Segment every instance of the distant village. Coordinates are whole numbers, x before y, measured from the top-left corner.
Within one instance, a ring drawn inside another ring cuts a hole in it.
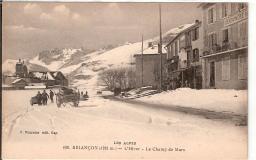
[[[202,9],[203,13],[203,20],[195,20],[193,24],[189,25],[188,24],[181,26],[179,32],[171,39],[163,40],[162,46],[163,50],[161,67],[161,56],[160,52],[156,50],[154,54],[147,54],[147,49],[140,54],[135,54],[136,64],[136,83],[137,87],[146,86],[151,86],[168,90],[183,87],[188,87],[198,89],[204,88],[223,89],[247,89],[247,75],[248,29],[248,6],[244,3],[202,3],[197,7]],[[150,42],[147,47],[151,48],[156,47]],[[161,78],[160,75],[159,70],[162,72]]]
[[[29,71],[27,66],[25,64],[23,60],[22,62],[20,58],[19,60],[16,64],[15,70],[15,74],[13,75],[3,75],[3,89],[37,89],[50,88],[64,86],[68,86],[68,81],[66,77],[59,71]]]

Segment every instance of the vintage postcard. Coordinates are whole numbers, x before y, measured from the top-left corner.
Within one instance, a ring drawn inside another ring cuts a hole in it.
[[[240,160],[247,159],[248,143],[248,100],[247,96],[248,74],[248,3],[198,3],[148,3],[129,3],[43,2],[2,2],[2,159],[76,159],[159,159],[214,160],[219,159]]]

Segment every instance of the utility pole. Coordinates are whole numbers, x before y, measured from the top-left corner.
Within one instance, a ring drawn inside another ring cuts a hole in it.
[[[141,69],[142,69],[141,72],[141,87],[143,87],[143,34],[142,37],[142,41],[141,54],[141,66],[142,64]]]
[[[162,33],[161,18],[161,4],[159,4],[159,22],[160,36],[160,42],[159,47],[161,48],[158,49],[160,53],[160,90],[162,90]]]

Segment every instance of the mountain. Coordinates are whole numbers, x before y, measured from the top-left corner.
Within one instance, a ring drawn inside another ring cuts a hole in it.
[[[67,76],[70,81],[71,85],[79,87],[85,88],[97,86],[98,73],[103,70],[107,68],[114,67],[131,67],[134,62],[134,54],[141,54],[141,42],[131,43],[127,42],[123,44],[116,46],[110,45],[100,49],[96,50],[90,50],[81,48],[77,49],[70,48],[46,50],[39,53],[33,58],[25,62],[28,66],[28,70],[40,70],[61,71]],[[180,26],[176,28],[171,29],[165,33],[163,33],[163,42],[165,44],[173,38],[178,34],[194,24],[185,24]],[[148,45],[149,42],[153,42],[153,45],[156,45],[159,41],[159,37],[155,37],[144,41],[144,53],[148,54],[157,53],[157,47],[150,48]],[[3,73],[14,73],[15,65],[17,61],[13,60],[8,60],[3,63]]]

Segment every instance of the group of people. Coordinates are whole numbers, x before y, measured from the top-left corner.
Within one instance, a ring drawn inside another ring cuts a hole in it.
[[[39,90],[36,96],[37,98],[38,105],[47,105],[48,99],[50,98],[52,104],[54,102],[53,97],[54,97],[54,93],[51,89],[49,95],[44,89],[43,93],[39,93],[41,92]]]

